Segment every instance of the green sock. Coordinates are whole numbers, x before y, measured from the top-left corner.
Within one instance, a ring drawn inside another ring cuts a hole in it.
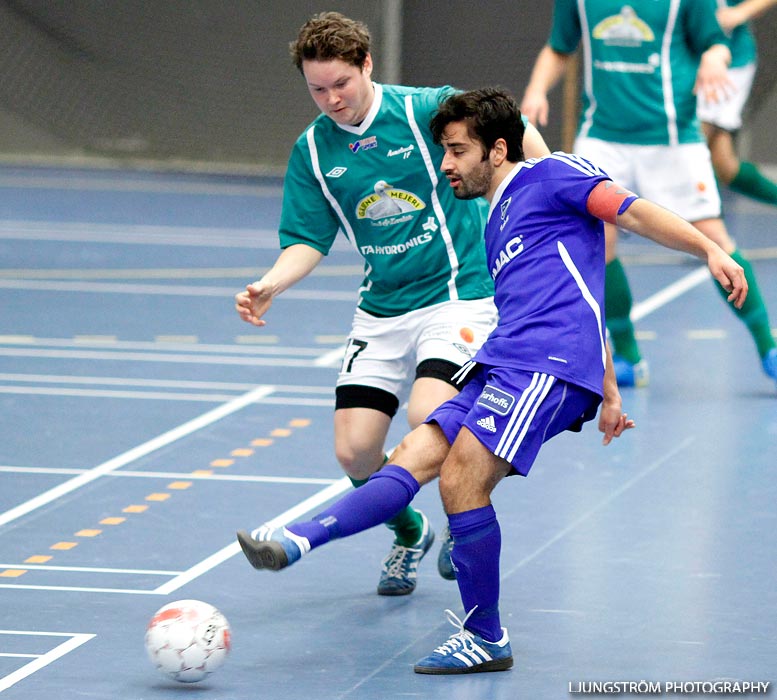
[[[396,515],[385,523],[387,527],[395,533],[395,541],[402,546],[411,547],[419,541],[423,532],[423,522],[420,513],[408,505]],[[357,479],[348,476],[355,489],[358,488],[367,482],[368,479]]]
[[[769,350],[777,345],[772,335],[767,311],[752,267],[737,249],[730,256],[743,267],[748,285],[748,292],[746,300],[742,308],[738,309],[730,304],[731,309],[745,324],[749,330],[756,344],[759,355],[762,359]],[[715,281],[719,292],[725,300],[729,293],[724,290],[719,283]]]
[[[638,363],[641,358],[634,331],[634,327],[630,317],[632,306],[632,297],[628,281],[620,259],[616,258],[606,265],[605,290],[605,313],[607,327],[609,331],[615,354],[634,364]]]
[[[354,488],[358,488],[364,485],[368,480],[369,479],[356,479],[350,476],[348,477],[354,487]]]
[[[395,516],[386,522],[387,527],[395,533],[395,540],[400,546],[410,547],[419,542],[423,532],[423,521],[420,513],[408,505]]]
[[[777,205],[777,184],[762,174],[755,164],[748,162],[741,162],[739,171],[728,187],[733,191],[759,201],[774,205]]]

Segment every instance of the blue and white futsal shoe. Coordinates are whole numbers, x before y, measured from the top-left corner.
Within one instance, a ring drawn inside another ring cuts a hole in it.
[[[267,569],[276,571],[285,568],[298,560],[311,549],[308,539],[297,535],[284,528],[272,528],[268,526],[262,526],[253,538],[247,531],[237,531],[237,538],[244,554],[255,569]]]
[[[411,547],[407,547],[394,542],[391,551],[382,563],[381,575],[377,590],[379,595],[390,596],[397,596],[410,594],[416,589],[418,565],[433,544],[435,535],[426,516],[419,511],[423,524],[422,533],[418,542]]]
[[[772,348],[766,353],[762,359],[762,364],[765,374],[777,382],[777,348]]]
[[[613,358],[613,367],[615,372],[617,383],[619,387],[646,387],[649,383],[649,370],[647,362],[643,359],[634,365],[616,354]]]
[[[428,656],[418,661],[414,667],[414,672],[422,674],[460,674],[508,670],[514,665],[507,629],[502,628],[502,638],[496,642],[488,642],[478,635],[465,629],[464,625],[475,608],[472,609],[462,622],[451,610],[445,610],[448,620],[460,630],[451,636],[445,643],[437,648]]]

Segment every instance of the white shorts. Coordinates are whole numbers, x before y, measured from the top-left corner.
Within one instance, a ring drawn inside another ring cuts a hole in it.
[[[680,144],[675,146],[661,145],[642,145],[614,143],[588,137],[577,137],[574,146],[574,152],[586,158],[603,169],[614,182],[676,213],[687,221],[694,222],[721,216],[721,202],[708,148],[705,143]]]
[[[461,366],[471,358],[496,325],[497,313],[493,297],[483,299],[451,301],[412,311],[400,316],[384,318],[376,317],[361,310],[356,310],[341,369],[336,386],[357,385],[379,388],[404,401],[415,376],[416,367],[426,360],[442,360]]]
[[[729,78],[733,84],[732,92],[726,100],[719,102],[709,102],[700,95],[697,99],[697,114],[700,120],[727,131],[736,131],[742,127],[742,113],[750,93],[756,71],[756,65],[753,63],[730,69],[728,73]]]

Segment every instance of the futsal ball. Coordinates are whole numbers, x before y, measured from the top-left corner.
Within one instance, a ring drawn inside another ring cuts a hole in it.
[[[222,665],[230,649],[231,643],[230,627],[225,617],[213,605],[197,600],[180,600],[165,605],[156,612],[148,624],[145,636],[145,645],[149,658],[159,671],[177,681],[185,683],[193,683],[203,679]]]

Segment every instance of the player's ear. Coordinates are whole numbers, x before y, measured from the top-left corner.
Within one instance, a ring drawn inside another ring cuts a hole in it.
[[[362,67],[362,71],[367,77],[371,76],[373,68],[373,63],[372,58],[370,53],[367,53]]]
[[[507,158],[507,146],[506,141],[502,138],[498,138],[492,147],[490,153],[490,157],[493,165],[496,167],[500,166]]]

